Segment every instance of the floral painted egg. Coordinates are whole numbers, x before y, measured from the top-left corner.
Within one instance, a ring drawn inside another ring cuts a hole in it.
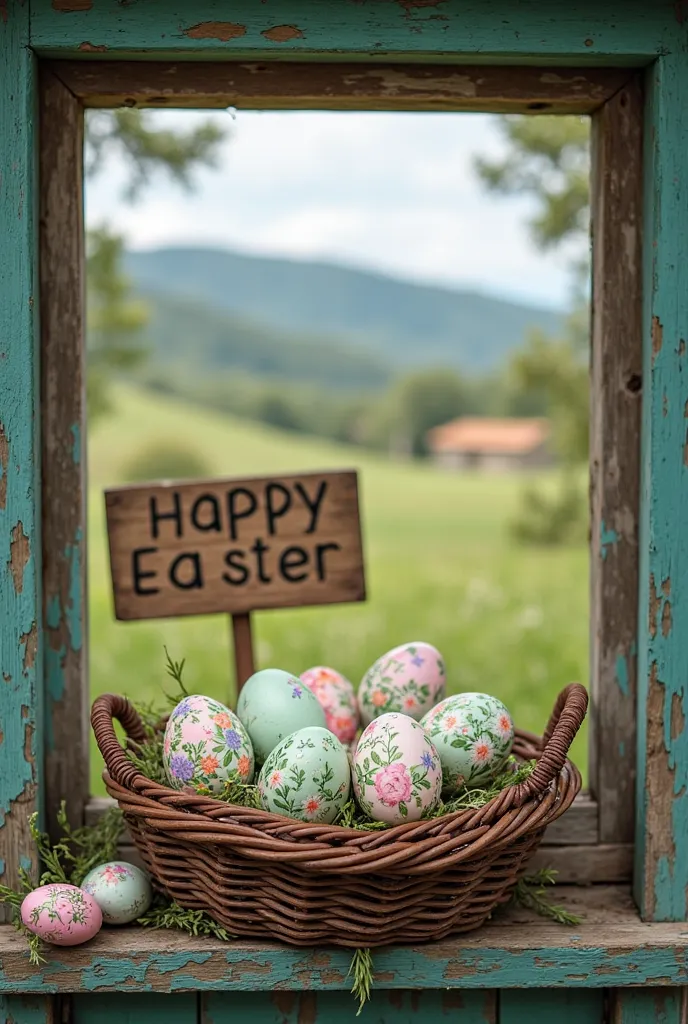
[[[435,704],[445,696],[445,668],[441,654],[432,646],[423,642],[411,642],[393,649],[377,660],[364,676],[358,691],[358,700],[362,721],[365,726],[379,715],[391,712],[399,712],[418,720]]]
[[[461,693],[447,698],[425,715],[421,723],[437,748],[442,764],[444,789],[455,789],[463,785],[480,784],[490,779],[503,767],[511,751],[514,735],[513,722],[507,709],[501,701],[491,695],[480,693]]]
[[[171,787],[178,789],[203,789],[215,794],[221,792],[227,779],[233,776],[249,784],[254,776],[254,752],[249,735],[236,714],[219,702],[201,695],[191,695],[179,702],[168,719],[164,737],[163,762]]]
[[[261,802],[265,810],[309,822],[332,823],[350,796],[351,775],[347,750],[328,729],[320,727],[307,727],[293,733],[285,739],[270,753],[261,770],[258,783]]]
[[[152,901],[152,888],[148,876],[136,866],[122,861],[113,861],[98,866],[88,873],[82,883],[82,888],[93,897],[100,908],[105,923],[112,925],[123,925],[135,920],[147,911]]]
[[[46,942],[56,945],[65,946],[77,945],[92,939],[100,929],[103,921],[101,910],[92,895],[73,885],[53,883],[39,887],[27,895],[21,905],[21,919],[26,928]]]
[[[359,727],[359,715],[355,692],[351,682],[335,670],[327,667],[317,666],[301,674],[301,680],[317,698],[325,713],[327,728],[336,735],[343,744],[350,744],[353,740]]]
[[[237,705],[237,714],[244,725],[251,739],[257,761],[262,764],[279,742],[297,730],[311,726],[326,727],[325,713],[316,697],[298,677],[279,669],[265,669],[255,673],[246,682],[240,692]]]
[[[436,750],[422,726],[413,719],[401,713],[387,713],[372,721],[362,733],[353,756],[353,780],[356,797],[361,807],[370,818],[393,824],[418,820],[429,815],[437,806],[440,800],[442,776],[440,760]]]

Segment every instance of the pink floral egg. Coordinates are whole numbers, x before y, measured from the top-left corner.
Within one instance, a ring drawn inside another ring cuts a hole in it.
[[[387,713],[372,721],[362,733],[353,756],[353,781],[355,794],[361,808],[371,819],[393,824],[418,820],[431,814],[437,807],[440,799],[442,778],[441,764],[437,751],[422,727],[409,716],[399,713]]]
[[[43,885],[27,895],[21,906],[21,919],[26,928],[46,942],[54,945],[67,946],[80,944],[92,939],[102,926],[102,913],[93,896],[78,887],[67,884],[55,884]]]
[[[255,765],[253,748],[248,733],[235,713],[219,702],[202,695],[189,695],[178,703],[169,717],[164,735],[163,762],[171,788],[220,794],[227,780],[233,777],[246,784],[252,782]]]
[[[393,649],[378,659],[365,674],[358,690],[358,702],[362,721],[365,726],[378,716],[391,712],[398,712],[418,720],[438,702],[443,699],[445,692],[445,668],[443,659],[439,651],[431,645],[423,642],[410,642]]]
[[[359,715],[355,692],[351,682],[334,669],[318,666],[301,673],[300,679],[316,697],[325,713],[327,727],[345,745],[353,741],[359,726]]]

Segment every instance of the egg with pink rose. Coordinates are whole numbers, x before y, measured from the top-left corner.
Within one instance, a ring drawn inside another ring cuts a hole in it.
[[[504,767],[511,752],[514,736],[514,725],[509,711],[499,699],[489,694],[473,692],[465,692],[448,697],[422,718],[421,723],[437,749],[442,763],[444,790],[455,790],[464,785],[480,785],[492,778]]]
[[[394,824],[419,820],[430,815],[437,807],[441,798],[442,770],[439,754],[422,726],[412,718],[404,714],[392,712],[384,714],[370,722],[361,735],[352,758],[352,776],[356,799],[366,815],[372,819]]]
[[[301,674],[300,679],[316,697],[325,713],[327,727],[343,744],[350,744],[354,739],[359,726],[359,713],[354,687],[348,679],[334,669],[324,666],[317,666],[307,670]]]
[[[358,702],[362,721],[365,726],[380,715],[392,712],[398,712],[418,720],[445,696],[445,669],[444,660],[438,649],[427,643],[418,641],[403,644],[382,655],[368,670],[362,679],[358,692]]]
[[[93,896],[77,886],[60,883],[53,883],[38,887],[26,896],[21,905],[20,913],[22,924],[31,932],[47,943],[62,946],[69,946],[81,944],[93,938],[101,928],[103,919],[101,910]]]

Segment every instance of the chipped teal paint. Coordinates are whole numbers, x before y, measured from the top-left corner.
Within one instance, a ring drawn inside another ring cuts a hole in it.
[[[436,946],[382,950],[375,952],[376,989],[443,989],[480,990],[495,988],[538,989],[602,989],[612,986],[688,986],[688,941],[660,947],[643,945],[611,952],[603,947],[586,946],[563,939],[557,944],[517,952],[509,948],[460,948],[449,956]],[[346,950],[307,951],[276,946],[248,951],[228,952],[167,952],[145,957],[140,954],[115,958],[94,955],[87,967],[77,967],[68,951],[51,950],[49,961],[15,979],[0,968],[0,992],[24,991],[49,993],[59,991],[115,992],[123,991],[261,991],[288,990],[348,991],[352,980],[347,977],[351,956]],[[206,965],[200,975],[196,967]]]
[[[648,73],[645,139],[645,197],[643,423],[642,427],[638,668],[638,749],[635,890],[644,917],[659,920],[685,920],[687,912],[688,868],[688,729],[682,727],[682,716],[687,716],[685,682],[688,677],[688,539],[685,528],[685,511],[688,506],[688,481],[685,410],[688,394],[683,340],[688,340],[688,260],[685,253],[688,234],[688,102],[688,24],[681,28],[681,50],[656,62]],[[655,615],[650,595],[656,594],[662,612]],[[647,756],[653,759],[652,773],[647,771]],[[652,828],[647,828],[648,814],[652,816]]]
[[[682,1010],[685,995],[682,990],[660,989],[638,989],[615,992],[614,1024],[684,1024],[685,1020]]]
[[[55,748],[55,740],[53,722],[53,710],[55,705],[60,703],[64,695],[65,688],[64,669],[64,661],[66,654],[66,647],[62,645],[56,649],[47,642],[44,653],[46,698],[45,731],[45,744],[48,751],[52,752]]]
[[[356,999],[348,993],[287,992],[212,994],[202,997],[201,1024],[235,1024],[249,1020],[257,1024],[379,1024],[434,1024],[443,1020],[465,1024],[493,1024],[495,999],[493,993],[461,992],[454,990],[435,992],[404,991],[384,992],[373,990],[369,1001],[358,1016]]]
[[[53,1024],[55,1018],[52,1011],[52,1000],[48,997],[15,995],[6,997],[0,995],[0,1023],[5,1024]]]
[[[616,530],[612,529],[607,530],[603,519],[600,526],[600,550],[603,560],[605,560],[607,556],[609,547],[616,545],[619,541],[619,535]]]
[[[619,754],[622,759],[623,757],[624,759],[626,751],[625,744],[622,740],[618,745]]]
[[[72,1004],[71,1024],[140,1024],[144,1021],[148,1024],[198,1024],[198,997],[192,993],[171,995],[127,993],[121,993],[114,1001],[111,996],[85,994],[75,997]],[[234,1024],[242,1024],[238,1018]],[[260,1023],[254,1017],[254,1024]]]
[[[629,674],[628,665],[625,657],[621,655],[618,655],[616,660],[615,679],[624,697],[627,697],[629,693]]]
[[[82,604],[83,600],[81,566],[81,557],[83,542],[83,529],[78,528],[75,535],[74,545],[68,545],[64,553],[70,567],[69,601],[65,613],[70,639],[70,644],[73,651],[80,650],[82,645],[82,624],[84,617]]]
[[[4,860],[0,859],[0,877],[3,873],[4,875],[5,868],[5,864]]]
[[[32,863],[31,858],[24,855],[20,855],[20,866],[23,870],[27,872],[31,870]]]
[[[584,990],[560,991],[536,990],[525,993],[521,991],[508,990],[500,993],[499,1014],[499,1024],[532,1024],[536,1022],[547,1024],[600,1024],[603,1019],[603,993],[599,990]]]
[[[75,422],[70,429],[73,436],[73,440],[72,457],[75,465],[79,465],[81,461],[81,453],[82,449],[81,440],[81,429],[79,424]]]
[[[230,56],[269,59],[291,54],[301,56],[331,54],[371,55],[386,59],[391,55],[439,55],[449,59],[469,56],[473,63],[504,55],[512,62],[531,61],[535,53],[538,63],[642,63],[672,49],[681,31],[671,3],[648,4],[645,0],[568,0],[565,19],[558,0],[522,5],[510,0],[442,0],[435,2],[315,2],[307,0],[280,0],[280,4],[257,4],[252,0],[237,0],[230,5],[223,0],[198,0],[191,6],[179,0],[132,4],[94,3],[86,10],[74,10],[67,14],[54,10],[51,0],[32,0],[31,44],[40,52],[55,55],[78,52],[79,46],[105,48],[114,55],[140,51],[193,58]],[[281,27],[280,42],[270,36],[276,26]]]
[[[0,237],[2,241],[2,272],[0,276],[0,462],[7,463],[0,490],[0,677],[10,682],[0,682],[0,719],[4,736],[0,749],[0,827],[17,799],[23,799],[14,812],[23,817],[33,809],[33,785],[39,781],[41,768],[41,674],[40,517],[38,381],[35,287],[36,277],[36,244],[34,127],[36,104],[35,59],[28,48],[29,4],[3,4],[0,20],[0,143],[2,147],[0,191]],[[24,570],[21,591],[16,590],[11,570],[10,534],[19,522],[29,542],[29,558]],[[0,831],[0,848],[6,868],[19,862],[19,853],[11,831]],[[4,871],[0,881],[12,881]]]

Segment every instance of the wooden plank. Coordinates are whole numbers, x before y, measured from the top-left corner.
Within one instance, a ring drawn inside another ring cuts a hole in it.
[[[687,378],[688,360],[688,261],[684,254],[688,232],[688,163],[685,156],[688,151],[688,61],[683,53],[663,57],[649,71],[645,163],[645,290],[643,435],[640,582],[641,606],[638,659],[638,766],[635,892],[645,920],[685,920],[688,912],[688,732],[686,728],[688,663],[688,551],[685,510],[688,506]]]
[[[559,0],[515,5],[512,0],[485,0],[469,5],[459,0],[445,0],[441,5],[422,3],[341,4],[337,1],[302,4],[296,0],[281,0],[279,6],[255,4],[253,0],[236,0],[229,11],[225,0],[198,0],[191,6],[181,0],[163,0],[155,4],[103,4],[72,0],[32,0],[31,45],[44,54],[81,56],[143,52],[148,56],[168,54],[173,60],[187,56],[271,60],[297,55],[370,58],[397,59],[417,54],[425,59],[434,53],[449,61],[470,58],[487,64],[499,54],[512,62],[572,64],[577,62],[641,64],[680,45],[683,29],[673,4],[648,4],[646,0],[570,0],[563,19]]]
[[[499,999],[499,1024],[532,1024],[532,1022],[556,1022],[556,1024],[604,1024],[604,992],[598,989],[561,991],[535,990],[526,992],[515,990],[501,991]]]
[[[634,990],[617,989],[612,992],[609,1024],[685,1024],[688,1019],[687,988],[658,988]]]
[[[364,1024],[432,1024],[436,1021],[460,1019],[461,1024],[497,1024],[495,992],[425,991],[397,991],[372,991],[370,999],[357,1018],[357,1001],[352,994],[331,992],[320,993],[283,991],[268,992],[211,993],[201,997],[201,1024],[235,1024],[239,1021],[250,1020],[258,1024],[348,1024],[356,1020]]]
[[[28,5],[13,4],[3,8],[0,30],[2,57],[0,64],[0,137],[2,176],[0,183],[0,237],[2,241],[2,272],[0,276],[0,884],[17,886],[20,866],[35,870],[35,851],[29,835],[27,818],[39,805],[38,783],[41,775],[40,733],[42,695],[41,678],[42,646],[40,642],[41,600],[39,508],[40,500],[38,424],[38,353],[36,341],[36,200],[34,150],[34,112],[37,106],[35,63],[28,46]],[[0,921],[7,911],[0,907]]]
[[[62,1018],[58,1015],[57,999],[49,996],[31,995],[0,995],[0,1024],[61,1024]]]
[[[251,619],[249,613],[231,615],[232,636],[233,642],[236,691],[237,695],[246,681],[255,671]]]
[[[41,311],[42,496],[45,735],[45,807],[47,828],[56,839],[56,813],[63,798],[72,824],[81,824],[89,789],[88,766],[88,693],[86,645],[86,596],[85,375],[82,176],[83,114],[79,101],[48,69],[42,69],[40,84],[40,289]]]
[[[562,926],[519,908],[502,910],[480,930],[437,943],[379,950],[374,953],[375,989],[449,989],[522,988],[603,989],[609,986],[669,987],[688,985],[688,933],[683,923],[641,923],[627,888],[597,886],[586,888],[560,886],[555,889],[556,901],[584,919],[574,928]],[[310,950],[271,943],[193,939],[182,933],[128,927],[104,930],[85,946],[49,949],[47,962],[36,969],[29,964],[24,940],[12,927],[0,927],[0,992],[41,992],[200,991],[349,990],[351,950],[333,948]]]
[[[106,491],[106,509],[116,617],[124,620],[147,619],[219,612],[241,613],[254,610],[359,601],[366,599],[356,471],[343,471],[240,480],[196,481],[184,484],[145,484]]]
[[[633,874],[633,844],[602,844],[578,846],[549,846],[543,844],[534,854],[528,866],[529,873],[545,868],[552,869],[557,872],[556,878],[558,883],[573,884],[607,883],[612,884],[630,882]]]
[[[53,63],[53,70],[88,107],[109,107],[121,106],[247,108],[257,109],[444,110],[568,113],[588,113],[596,109],[628,81],[628,70],[568,68],[555,73],[535,68],[496,68],[404,65],[317,64],[311,63],[222,64],[163,62],[152,65],[139,62],[75,61]]]
[[[140,1024],[144,1021],[148,1024],[197,1024],[199,1011],[198,1007],[199,999],[195,993],[176,993],[172,995],[152,993],[137,993],[121,992],[115,1000],[109,995],[86,993],[74,995],[69,1024]]]
[[[638,540],[642,366],[642,137],[643,97],[640,79],[636,77],[606,103],[593,120],[593,297],[591,387],[592,402],[590,472],[591,496],[591,653],[590,790],[599,802],[599,833],[601,843],[632,843],[634,832],[636,677],[638,606]]]
[[[546,845],[589,845],[598,843],[598,803],[585,792],[579,794],[571,808],[551,825],[547,828],[544,841]]]

